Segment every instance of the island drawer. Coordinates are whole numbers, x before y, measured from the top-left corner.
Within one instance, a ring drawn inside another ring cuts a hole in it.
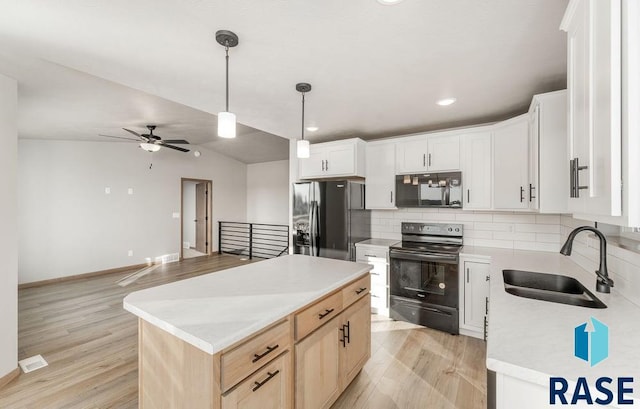
[[[371,278],[369,273],[367,275],[349,285],[342,290],[343,305],[345,308],[353,303],[357,300],[364,296],[369,294],[371,284],[370,282]]]
[[[291,353],[287,352],[271,362],[241,383],[236,387],[222,396],[222,409],[258,408],[263,409],[291,409],[293,406],[291,388],[292,383],[291,362]]]
[[[313,304],[295,315],[295,336],[296,340],[300,340],[339,314],[342,309],[342,292],[338,291],[332,295],[321,300]]]
[[[228,352],[223,353],[221,358],[222,378],[222,390],[226,391],[267,363],[271,361],[278,356],[284,351],[290,349],[290,328],[289,321],[287,320],[250,339]]]

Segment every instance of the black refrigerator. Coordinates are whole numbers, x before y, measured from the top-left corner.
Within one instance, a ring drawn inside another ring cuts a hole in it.
[[[302,254],[344,260],[355,261],[355,243],[370,238],[371,230],[371,212],[365,209],[365,187],[363,183],[355,181],[322,181],[314,182],[295,183],[293,187],[293,242],[294,254]]]

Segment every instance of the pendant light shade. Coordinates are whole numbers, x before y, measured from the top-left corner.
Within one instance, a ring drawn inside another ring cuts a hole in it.
[[[232,113],[228,112],[219,112],[218,115],[218,136],[224,138],[236,138],[236,115]]]
[[[229,48],[237,46],[239,42],[238,36],[234,33],[228,30],[220,30],[216,32],[216,41],[220,44],[225,47],[226,75],[226,110],[218,113],[218,128],[217,133],[219,137],[226,138],[236,138],[236,115],[230,112],[229,111]]]
[[[139,146],[143,149],[149,152],[156,152],[160,150],[161,146],[156,144],[146,143],[141,143]]]
[[[297,140],[297,158],[303,159],[310,157],[310,145],[308,140],[304,140],[304,134],[305,124],[304,120],[305,116],[305,93],[310,91],[312,87],[307,83],[297,83],[296,86],[296,90],[302,94],[302,111],[301,134],[301,140]]]
[[[297,143],[297,158],[309,158],[310,156],[310,145],[308,140],[298,140]]]

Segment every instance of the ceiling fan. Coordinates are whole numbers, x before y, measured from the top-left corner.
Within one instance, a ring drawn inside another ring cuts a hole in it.
[[[148,134],[140,134],[129,129],[123,128],[122,129],[138,138],[138,139],[107,135],[100,134],[99,136],[127,140],[137,142],[139,143],[141,148],[149,152],[157,152],[161,147],[165,147],[183,152],[189,152],[189,149],[184,148],[172,145],[173,144],[189,144],[189,142],[183,139],[175,140],[164,140],[160,137],[153,134],[156,127],[155,125],[147,125],[149,132]]]

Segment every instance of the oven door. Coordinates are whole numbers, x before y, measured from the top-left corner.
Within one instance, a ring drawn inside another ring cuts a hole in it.
[[[432,304],[446,306],[454,308],[458,308],[458,255],[436,255],[420,253],[407,252],[400,250],[390,250],[390,294],[396,296],[423,301]]]

